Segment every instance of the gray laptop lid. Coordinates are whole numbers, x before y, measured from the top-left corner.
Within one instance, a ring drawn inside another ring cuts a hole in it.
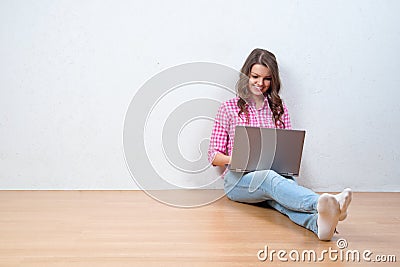
[[[229,167],[229,170],[241,172],[259,170],[267,170],[271,169],[283,175],[298,175],[299,173],[305,135],[305,131],[301,130],[294,130],[267,128],[244,126],[236,126],[235,130],[234,147],[233,147],[231,163]]]

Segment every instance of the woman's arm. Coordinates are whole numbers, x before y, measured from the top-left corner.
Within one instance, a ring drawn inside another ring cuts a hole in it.
[[[212,164],[216,166],[220,166],[225,167],[226,164],[230,164],[231,158],[231,156],[227,156],[223,154],[218,152],[215,157],[213,161],[212,160]]]
[[[230,163],[230,157],[225,155],[227,149],[228,133],[228,129],[230,121],[224,104],[222,104],[219,109],[216,116],[210,139],[209,147],[208,152],[208,159],[211,164],[215,166],[224,166]]]

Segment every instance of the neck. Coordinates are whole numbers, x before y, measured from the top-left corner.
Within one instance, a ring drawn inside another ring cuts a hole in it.
[[[254,96],[252,97],[257,109],[263,107],[264,103],[264,96],[262,95],[258,95],[260,96]]]

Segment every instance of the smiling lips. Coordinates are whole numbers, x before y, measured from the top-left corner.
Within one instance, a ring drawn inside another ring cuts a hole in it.
[[[253,85],[254,88],[259,91],[262,92],[263,86],[259,86]]]

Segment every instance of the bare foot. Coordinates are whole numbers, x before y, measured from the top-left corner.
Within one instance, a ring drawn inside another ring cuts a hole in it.
[[[330,194],[324,193],[319,198],[317,206],[318,216],[317,222],[318,226],[318,238],[321,240],[330,241],[334,233],[339,220],[341,214],[340,205],[336,197]]]
[[[336,195],[335,196],[335,197],[339,203],[340,207],[340,214],[339,221],[343,221],[347,216],[347,209],[352,199],[352,192],[350,188],[347,188],[343,190],[344,191]]]

